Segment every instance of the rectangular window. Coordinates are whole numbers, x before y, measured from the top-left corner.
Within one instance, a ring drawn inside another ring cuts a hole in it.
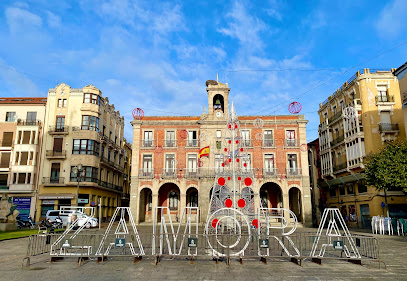
[[[387,91],[387,87],[383,85],[379,86],[377,86],[378,96],[378,102],[388,102]]]
[[[3,168],[9,168],[10,160],[11,153],[9,152],[2,152],[1,154],[1,158],[0,167]]]
[[[2,145],[0,146],[7,147],[11,147],[13,142],[13,132],[3,132],[3,136],[2,140],[0,144]]]
[[[83,103],[90,103],[98,105],[100,105],[100,98],[97,94],[85,93],[84,92],[84,96]]]
[[[264,167],[266,172],[269,173],[273,173],[274,175],[274,166],[275,168],[274,161],[274,155],[272,154],[266,154],[265,157],[265,162]]]
[[[197,155],[195,154],[189,154],[188,157],[188,163],[187,170],[189,174],[196,174],[197,172]]]
[[[248,130],[241,130],[241,132],[242,144],[247,147],[247,146],[251,146],[250,139],[250,131]]]
[[[198,144],[197,136],[197,132],[195,131],[188,131],[188,136],[187,145],[191,147],[196,147]]]
[[[59,108],[63,106],[63,99],[58,99],[58,106]]]
[[[60,163],[52,163],[51,166],[51,172],[50,179],[50,183],[59,183],[60,171]]]
[[[153,145],[153,132],[151,131],[144,131],[143,147],[152,147]]]
[[[296,130],[287,130],[286,133],[286,145],[289,146],[296,146],[295,131]]]
[[[290,175],[298,175],[298,173],[297,156],[296,154],[288,154],[288,169],[287,173]]]
[[[165,167],[166,173],[175,173],[176,166],[175,163],[175,154],[166,154],[165,161]]]
[[[367,191],[366,181],[364,180],[362,180],[358,182],[358,191],[359,195],[361,193],[366,193]]]
[[[218,149],[218,150],[222,148],[222,142],[220,141],[216,141],[216,149]]]
[[[273,138],[273,134],[272,130],[265,130],[264,133],[264,138],[263,143],[265,147],[272,147],[274,145]]]
[[[215,170],[218,171],[223,171],[223,165],[222,167],[223,159],[223,155],[221,154],[215,154]]]
[[[346,195],[345,194],[345,188],[343,184],[339,185],[339,194],[342,196]]]
[[[65,108],[67,105],[67,99],[63,99],[63,107]]]
[[[15,155],[15,160],[14,165],[18,165],[19,160],[20,156],[20,152],[17,151]]]
[[[83,171],[81,176],[80,181],[91,182],[98,182],[98,168],[94,167],[87,166],[83,166]],[[71,172],[70,181],[76,181],[78,180],[77,175],[78,177],[77,173],[74,173],[74,167],[76,166],[71,166]]]
[[[354,188],[353,183],[349,183],[345,184],[348,196],[349,195],[353,195],[354,193]]]
[[[95,116],[82,115],[82,124],[81,129],[84,130],[88,130],[97,131],[98,133],[99,127],[99,118]]]
[[[216,132],[216,136],[217,138],[221,138],[222,136],[222,131],[221,130],[217,130]]]
[[[24,131],[23,134],[22,144],[29,144],[30,141],[31,131]]]
[[[167,131],[166,133],[166,137],[165,144],[166,142],[166,147],[175,147],[176,138],[175,137],[175,131]]]
[[[64,130],[65,116],[57,116],[56,119],[56,132],[63,132]]]
[[[73,149],[72,153],[75,154],[85,154],[99,156],[100,144],[100,143],[93,140],[79,140],[75,139],[74,141],[73,139]]]
[[[37,112],[27,112],[26,124],[29,125],[34,125],[36,124]]]
[[[152,174],[152,155],[143,155],[143,168],[142,172],[143,176],[151,176]]]
[[[26,173],[18,173],[18,184],[25,184],[26,182]]]
[[[20,165],[27,165],[28,163],[28,152],[21,152],[21,156]]]
[[[5,121],[8,122],[14,122],[15,120],[15,118],[16,112],[6,112],[6,117]]]

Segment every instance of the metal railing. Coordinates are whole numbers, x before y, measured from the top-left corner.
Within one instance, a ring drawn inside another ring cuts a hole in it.
[[[275,145],[275,140],[273,139],[263,139],[263,147],[274,147]]]
[[[18,119],[17,121],[17,125],[20,126],[37,126],[41,125],[41,120],[29,120],[31,119],[24,120]]]
[[[177,175],[177,168],[173,167],[175,168],[163,168],[162,171],[161,175],[162,177],[166,177],[175,178]]]
[[[142,142],[142,147],[147,148],[154,147],[154,140],[150,139],[143,139]]]
[[[397,123],[379,123],[379,131],[382,132],[394,132],[399,131],[399,127]]]
[[[64,126],[49,126],[48,133],[53,134],[59,134],[59,133],[63,134],[67,134],[69,131],[69,126],[62,125]]]
[[[150,168],[152,169],[139,169],[139,178],[154,178],[154,169]]]
[[[339,112],[335,113],[332,117],[328,118],[328,122],[329,124],[335,121],[342,116],[342,111],[340,110]]]
[[[284,146],[287,147],[296,147],[298,146],[297,141],[297,139],[285,139],[284,142]]]
[[[65,159],[66,155],[66,150],[59,151],[51,150],[47,150],[46,152],[46,156],[49,157],[64,157]]]
[[[165,139],[164,142],[164,147],[169,148],[178,146],[177,145],[177,140],[173,139]]]
[[[184,177],[187,178],[195,178],[199,177],[199,172],[198,168],[185,168],[184,171]]]
[[[287,177],[293,177],[302,176],[302,169],[300,168],[286,168],[286,173]]]
[[[61,177],[43,177],[43,184],[64,184],[64,182],[65,178]]]
[[[198,139],[187,139],[186,142],[186,146],[189,147],[198,147]]]
[[[107,181],[95,180],[97,181],[93,181],[91,182],[95,182],[100,186],[114,190],[119,191],[123,191],[123,187],[122,186],[114,185],[116,184],[105,182]]]
[[[341,135],[339,136],[332,141],[330,143],[331,147],[342,142],[343,140],[344,142],[344,135]]]
[[[269,177],[273,177],[278,176],[278,169],[276,168],[263,168],[263,178]]]
[[[381,96],[377,96],[375,97],[376,101],[376,104],[379,103],[394,102],[394,95],[383,95],[385,96],[379,95]]]

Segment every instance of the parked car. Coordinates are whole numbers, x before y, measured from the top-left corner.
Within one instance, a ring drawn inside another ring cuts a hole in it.
[[[84,225],[86,223],[85,227],[88,228],[92,227],[96,227],[98,224],[98,220],[95,218],[91,218],[87,215],[86,214],[82,214],[78,221],[78,226],[80,227]],[[91,219],[88,219],[89,218]]]
[[[55,222],[58,217],[62,220],[62,225],[65,226],[70,222],[72,214],[73,213],[60,212],[60,210],[48,210],[46,216],[46,220],[51,220],[51,222]]]
[[[79,217],[78,224],[79,228],[80,227],[86,222],[86,220],[89,216],[78,210],[73,208],[73,209],[51,210],[48,211],[46,215],[46,220],[50,219],[53,223],[58,217],[62,219],[62,224],[65,228],[66,227],[68,223],[72,223],[72,219],[73,215]],[[91,218],[87,223],[86,228],[95,227],[98,225],[98,220],[95,218]],[[76,218],[74,216],[74,221]]]

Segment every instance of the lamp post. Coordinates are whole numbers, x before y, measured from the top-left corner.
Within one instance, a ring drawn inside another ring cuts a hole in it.
[[[78,206],[79,196],[79,187],[81,179],[82,178],[84,169],[83,170],[82,164],[77,164],[77,165],[73,167],[73,173],[75,173],[77,178],[77,184],[76,201],[76,206]]]

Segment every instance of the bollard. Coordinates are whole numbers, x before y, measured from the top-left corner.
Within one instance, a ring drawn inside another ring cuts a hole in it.
[[[24,268],[25,267],[29,267],[30,265],[30,257],[25,257],[22,262],[22,267]]]

